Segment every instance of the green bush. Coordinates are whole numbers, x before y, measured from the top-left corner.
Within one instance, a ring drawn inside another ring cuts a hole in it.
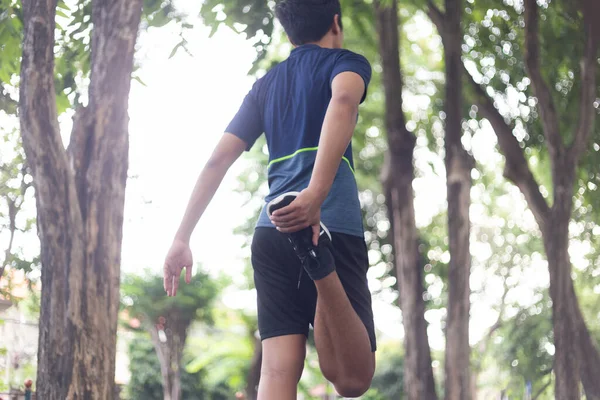
[[[130,381],[123,394],[123,399],[134,400],[163,400],[163,395],[162,380],[159,361],[156,354],[152,343],[146,335],[139,334],[129,345],[130,370],[131,376]],[[182,399],[189,400],[227,400],[233,397],[225,387],[207,387],[203,379],[205,374],[202,370],[192,374],[188,373],[184,368],[181,373]]]

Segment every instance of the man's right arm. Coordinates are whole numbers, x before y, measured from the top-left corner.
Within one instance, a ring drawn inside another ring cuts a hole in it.
[[[319,202],[323,203],[329,192],[343,156],[351,141],[356,124],[359,104],[366,88],[362,77],[355,72],[344,72],[337,75],[332,81],[332,97],[324,120],[313,172],[308,189],[317,194]]]

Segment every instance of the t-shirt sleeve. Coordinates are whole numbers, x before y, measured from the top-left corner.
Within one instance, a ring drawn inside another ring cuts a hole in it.
[[[244,99],[241,106],[236,114],[225,130],[226,133],[232,134],[243,140],[247,144],[246,151],[250,150],[256,141],[264,131],[262,120],[262,112],[258,98],[258,80]]]
[[[363,56],[350,51],[345,50],[339,55],[334,65],[330,79],[330,84],[337,75],[343,72],[354,72],[361,76],[365,85],[365,90],[362,98],[361,103],[365,100],[367,93],[367,89],[371,79],[372,70],[370,64],[367,59]]]

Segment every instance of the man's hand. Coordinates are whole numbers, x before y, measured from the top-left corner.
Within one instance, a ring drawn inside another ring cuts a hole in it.
[[[179,239],[175,239],[166,257],[164,267],[164,288],[168,296],[174,296],[176,295],[182,270],[186,267],[186,283],[190,283],[191,279],[192,267],[193,262],[192,253],[188,243]]]
[[[322,201],[317,194],[309,189],[304,189],[291,204],[274,212],[271,216],[271,220],[278,230],[284,233],[293,233],[311,226],[313,233],[313,244],[317,245],[320,231],[320,210]]]

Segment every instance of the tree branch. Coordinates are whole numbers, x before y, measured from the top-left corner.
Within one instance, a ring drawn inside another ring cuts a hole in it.
[[[148,323],[146,330],[150,333],[153,344],[158,358],[161,371],[161,376],[163,380],[163,391],[165,394],[170,393],[169,376],[169,365],[171,360],[170,357],[169,347],[161,341],[159,336],[158,329],[154,324]]]
[[[15,201],[7,197],[8,208],[9,224],[9,228],[10,234],[8,246],[5,250],[5,257],[0,267],[0,280],[2,279],[4,271],[11,259],[13,243],[16,230],[16,215],[18,211],[18,208]]]
[[[69,143],[67,150],[70,166],[75,178],[76,189],[78,194],[79,201],[82,206],[85,204],[85,187],[86,177],[91,156],[91,152],[90,139],[94,133],[90,131],[91,122],[89,120],[89,113],[87,107],[81,106],[76,111],[73,120],[73,125]],[[82,209],[83,217],[86,218],[83,208]]]
[[[429,17],[436,27],[440,36],[444,39],[445,21],[445,16],[443,12],[438,8],[432,0],[428,0],[428,8],[427,13]]]
[[[552,383],[552,379],[549,379],[543,387],[538,390],[536,394],[532,397],[532,400],[537,400],[548,388]],[[550,370],[548,373],[552,372],[551,371],[551,368]]]
[[[4,110],[8,114],[14,115],[17,111],[18,102],[13,99],[12,98],[9,93],[7,93],[5,89],[0,84],[0,110]]]
[[[465,75],[473,89],[474,95],[474,101],[485,118],[490,122],[497,136],[500,149],[505,158],[504,176],[518,187],[523,194],[540,228],[543,229],[549,215],[550,210],[546,201],[539,190],[539,185],[532,173],[524,154],[523,150],[520,146],[518,141],[513,134],[513,128],[505,122],[504,118],[497,109],[493,101],[465,68]]]
[[[507,282],[508,274],[503,275],[503,292],[500,301],[499,313],[497,318],[495,322],[491,325],[486,334],[480,341],[477,346],[480,354],[482,354],[486,352],[490,341],[494,333],[504,325],[504,317],[506,310],[507,305],[506,303],[506,299],[510,290],[516,286],[514,285],[509,286]],[[522,309],[517,315],[523,311]]]
[[[397,17],[398,7],[396,0],[390,5],[385,5],[378,1],[375,2],[376,18],[376,24],[378,33],[382,67],[383,68],[382,77],[384,83],[386,106],[385,120],[388,133],[388,138],[391,147],[406,145],[410,146],[412,143],[405,143],[403,132],[406,124],[405,117],[403,110],[403,103],[402,94],[403,82],[400,64],[400,55],[398,45],[400,40],[398,26],[399,22]]]
[[[583,1],[585,47],[583,59],[581,63],[581,73],[580,109],[579,123],[575,132],[573,142],[568,150],[568,157],[571,162],[577,164],[586,146],[593,127],[596,110],[593,105],[596,98],[597,89],[596,84],[596,57],[598,50],[598,40],[597,33],[593,30],[600,30],[594,25],[600,25],[594,17],[594,7],[591,1]],[[595,14],[600,14],[597,10]]]
[[[23,52],[21,65],[19,102],[20,122],[23,145],[36,187],[38,214],[61,213],[56,211],[57,202],[77,204],[77,199],[72,197],[72,176],[68,168],[68,162],[60,134],[56,104],[54,81],[54,31],[57,0],[48,1],[31,1],[23,3],[24,21],[24,29]],[[67,226],[56,227],[58,230],[69,229]]]
[[[559,120],[550,89],[544,80],[541,71],[539,50],[540,52],[540,45],[538,35],[539,25],[537,0],[524,0],[525,28],[525,63],[528,74],[531,81],[534,94],[538,101],[538,105],[542,124],[545,136],[548,143],[548,149],[552,159],[555,160],[557,155],[564,151],[564,144],[560,135],[559,126]]]
[[[25,179],[27,171],[25,165],[21,170],[20,199],[12,199],[7,196],[9,224],[9,242],[7,247],[5,250],[5,257],[0,267],[0,280],[2,279],[5,268],[6,268],[11,260],[12,250],[15,234],[17,229],[16,226],[16,216],[20,211],[25,200],[25,195],[28,189],[31,185],[31,183],[27,183]]]

